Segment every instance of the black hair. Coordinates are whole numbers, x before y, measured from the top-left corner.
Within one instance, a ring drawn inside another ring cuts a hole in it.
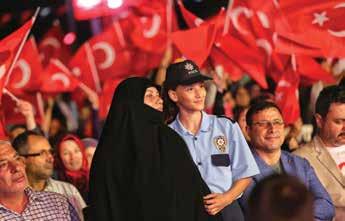
[[[341,82],[340,85],[335,85],[329,86],[323,89],[320,93],[316,101],[315,108],[315,112],[320,115],[324,118],[327,114],[332,103],[345,103],[345,87],[344,87]]]
[[[264,93],[260,95],[252,99],[251,98],[250,105],[255,105],[253,104],[261,102],[265,101],[269,101],[275,98],[274,97],[272,94],[268,93]]]
[[[17,129],[23,129],[27,130],[27,127],[23,124],[16,124],[12,125],[9,129],[9,131],[10,133]]]
[[[248,109],[248,107],[236,106],[233,108],[233,116],[235,121],[238,122],[240,117],[241,113]]]
[[[45,138],[43,135],[37,132],[28,130],[29,131],[26,131],[17,136],[12,142],[12,145],[15,150],[20,154],[27,154],[29,149],[29,144],[28,144],[30,135],[31,136],[37,136]]]
[[[176,90],[177,85],[171,85],[163,84],[162,92],[163,104],[163,114],[165,122],[168,123],[172,122],[176,117],[179,111],[178,107],[177,107],[176,103],[171,100],[168,93],[170,89],[171,90]]]
[[[263,220],[268,221],[310,221],[314,220],[313,217],[313,194],[308,190],[306,186],[295,177],[288,175],[274,174],[263,179],[255,186],[248,200],[248,211],[246,220],[251,221],[259,221]]]
[[[253,115],[254,115],[259,112],[267,109],[274,108],[278,110],[281,115],[282,113],[280,109],[275,103],[266,101],[261,101],[263,102],[258,102],[252,105],[249,109],[246,115],[246,122],[248,126],[251,126],[253,122],[252,121]]]

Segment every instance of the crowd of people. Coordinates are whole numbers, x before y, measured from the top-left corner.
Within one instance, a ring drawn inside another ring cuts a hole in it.
[[[35,122],[32,104],[21,99],[16,106],[25,117],[26,125],[7,125],[8,140],[0,140],[0,220],[119,220],[123,221],[146,220],[204,221],[209,220],[239,221],[244,220],[292,221],[296,220],[345,221],[345,85],[342,81],[336,85],[326,86],[316,100],[313,115],[315,119],[314,136],[311,140],[311,130],[303,130],[306,119],[301,118],[293,124],[285,124],[281,108],[275,103],[273,92],[262,89],[252,81],[232,83],[224,75],[211,71],[204,73],[192,60],[180,60],[165,65],[150,77],[132,77],[121,82],[116,88],[106,121],[98,118],[98,97],[90,93],[84,106],[78,107],[68,93],[46,101],[45,116],[40,126]]]

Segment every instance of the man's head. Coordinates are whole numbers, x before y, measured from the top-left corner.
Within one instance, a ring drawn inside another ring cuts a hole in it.
[[[301,221],[299,220],[310,221],[314,220],[313,215],[313,196],[306,186],[295,177],[292,176],[275,174],[265,178],[256,185],[251,194],[248,201],[248,211],[246,220],[251,221]]]
[[[257,103],[250,107],[246,115],[247,128],[247,132],[250,138],[252,147],[261,151],[271,153],[279,150],[284,141],[284,123],[281,112],[278,106],[271,102],[264,102],[266,101]]]
[[[172,64],[168,67],[166,75],[166,79],[164,83],[164,91],[163,95],[164,99],[164,112],[169,111],[168,109],[172,106],[176,107],[176,104],[179,109],[183,108],[189,111],[201,110],[204,109],[206,93],[206,90],[204,84],[204,80],[209,80],[212,78],[202,75],[198,67],[193,61],[189,60],[184,61]]]
[[[9,142],[0,140],[0,198],[8,195],[22,193],[27,186],[27,179],[25,171],[25,165],[22,158],[18,154],[13,148]]]
[[[318,130],[318,134],[326,146],[339,146],[345,144],[345,88],[338,86],[330,86],[323,89],[318,97],[316,103],[315,112],[315,118]]]
[[[20,134],[26,131],[27,130],[25,125],[20,124],[16,124],[12,126],[9,130],[9,136],[11,141],[12,141]]]
[[[28,176],[36,180],[45,180],[51,177],[53,172],[54,160],[52,153],[52,148],[47,139],[43,136],[39,134],[32,131],[26,131],[18,136],[13,142],[13,147],[17,150],[19,154],[25,158],[26,170]]]

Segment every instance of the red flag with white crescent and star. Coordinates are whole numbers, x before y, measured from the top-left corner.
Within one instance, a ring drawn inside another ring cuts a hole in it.
[[[73,92],[71,91],[73,91],[79,86],[80,82],[62,62],[57,59],[50,59],[49,63],[47,67],[44,71],[44,84],[41,85],[41,91],[47,93]]]
[[[22,51],[20,56],[16,63],[9,79],[9,84],[5,87],[14,94],[17,95],[24,94],[29,91],[39,91],[42,82],[41,80],[43,68],[40,60],[38,51],[36,43],[32,36],[25,44]]]
[[[86,42],[90,43],[89,44],[92,52],[99,76],[100,80],[104,81],[109,78],[122,76],[126,76],[130,74],[131,60],[131,54],[129,50],[123,45],[117,35],[114,34],[115,31],[114,26],[110,26],[103,32],[95,36]]]
[[[299,81],[299,77],[298,73],[294,71],[290,68],[282,73],[281,77],[278,82],[275,92],[275,98],[276,102],[280,109],[281,109],[284,121],[287,124],[291,124],[295,122],[300,116],[299,93],[298,89]]]
[[[101,87],[101,83],[97,67],[96,66],[95,61],[90,44],[87,42],[80,47],[79,48],[70,61],[68,65],[73,75],[75,76],[82,82],[90,88],[98,93],[100,93],[102,89]]]
[[[39,43],[39,50],[41,55],[42,63],[44,67],[48,65],[50,59],[52,58],[56,58],[60,60],[65,63],[67,63],[71,56],[69,47],[63,42],[64,34],[59,21],[57,19],[55,22],[54,20],[52,27],[47,31],[49,32],[45,33],[42,39]]]
[[[0,99],[1,101],[2,92],[3,88],[7,82],[10,73],[9,73],[14,66],[15,59],[17,59],[21,51],[21,46],[25,41],[28,35],[35,20],[35,15],[33,18],[28,21],[22,26],[17,30],[6,37],[0,41]]]
[[[286,0],[279,3],[282,15],[276,17],[275,27],[278,35],[302,45],[321,50],[321,55],[327,57],[345,57],[345,24],[343,21],[345,10],[345,0]],[[298,54],[291,50],[291,54],[293,53]],[[320,56],[319,53],[314,56]]]

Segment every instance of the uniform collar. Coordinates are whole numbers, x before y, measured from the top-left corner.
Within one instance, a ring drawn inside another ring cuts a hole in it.
[[[200,129],[198,133],[201,132],[208,132],[210,129],[211,120],[211,116],[206,113],[203,111],[201,111],[202,114],[201,125]],[[194,135],[186,129],[181,122],[179,118],[179,114],[178,112],[176,119],[178,130],[180,132],[185,135]]]

